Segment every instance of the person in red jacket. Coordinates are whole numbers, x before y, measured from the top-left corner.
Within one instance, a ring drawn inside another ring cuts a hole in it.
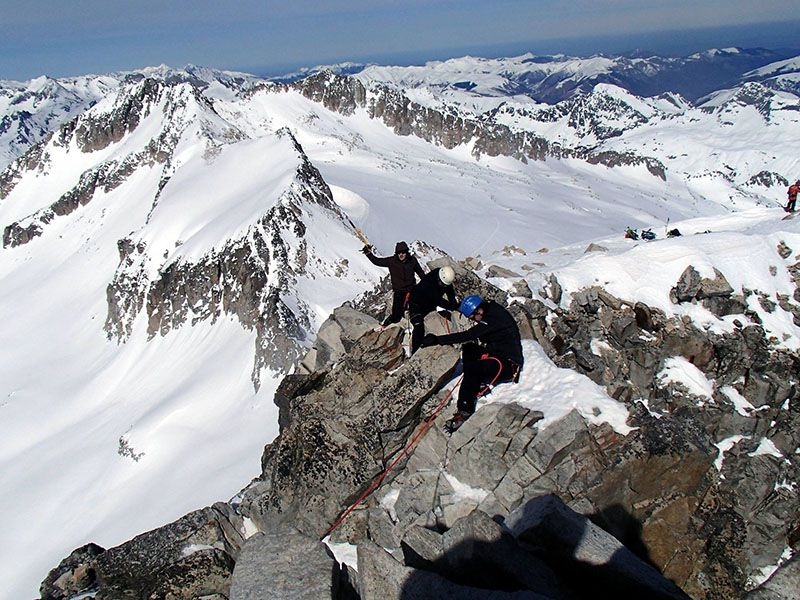
[[[787,212],[794,212],[797,199],[798,193],[800,193],[800,180],[798,180],[788,188],[788,201],[786,207],[783,209]]]
[[[373,264],[389,269],[390,278],[393,294],[391,313],[382,323],[383,327],[399,322],[403,316],[410,293],[416,283],[415,274],[422,278],[425,273],[416,258],[410,254],[408,246],[404,240],[396,243],[394,255],[387,257],[375,257],[371,245],[365,245],[362,251]]]

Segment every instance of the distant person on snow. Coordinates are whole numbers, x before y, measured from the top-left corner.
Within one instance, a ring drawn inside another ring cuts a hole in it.
[[[383,327],[399,322],[403,316],[409,295],[416,282],[415,274],[422,278],[425,273],[416,258],[409,253],[409,248],[405,241],[401,241],[396,244],[394,255],[387,257],[375,257],[371,245],[365,245],[362,251],[373,264],[389,269],[390,278],[393,295],[391,312],[382,323]]]
[[[800,193],[800,180],[797,181],[789,187],[787,192],[788,196],[788,201],[786,207],[783,209],[787,212],[794,212],[797,199],[798,193]]]
[[[477,399],[496,383],[517,381],[523,365],[523,356],[520,331],[516,322],[510,312],[496,302],[483,300],[480,296],[470,295],[461,302],[460,311],[464,316],[474,321],[475,325],[465,331],[439,336],[428,334],[423,338],[422,347],[460,343],[465,343],[462,349],[463,377],[460,387],[457,403],[457,411],[444,427],[449,434],[458,429],[465,420],[475,412]]]
[[[415,353],[420,346],[425,335],[424,319],[426,315],[440,307],[448,311],[458,309],[459,305],[456,299],[455,292],[452,284],[455,278],[455,273],[452,267],[444,266],[433,270],[425,275],[416,286],[412,289],[409,300],[409,310],[412,327],[411,346],[411,354]]]

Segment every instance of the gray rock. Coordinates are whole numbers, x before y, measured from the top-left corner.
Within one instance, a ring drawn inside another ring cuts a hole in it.
[[[523,278],[513,283],[511,290],[511,295],[524,298],[531,299],[533,298],[533,294],[528,284]]]
[[[255,534],[246,541],[233,572],[229,600],[262,600],[266,598],[279,598],[283,600],[316,600],[326,598],[333,599],[338,597],[339,566],[322,542],[304,535],[291,527],[280,527],[268,532]]]
[[[697,293],[697,298],[701,300],[706,298],[721,297],[725,297],[731,295],[734,291],[727,280],[722,273],[715,268],[714,270],[715,276],[713,279],[705,278],[701,280],[699,289]]]
[[[451,577],[460,577],[475,586],[488,588],[497,587],[526,589],[551,598],[561,598],[564,594],[563,585],[549,566],[523,549],[500,525],[480,511],[475,511],[459,521],[442,535],[444,552]]]
[[[402,449],[411,433],[417,426],[433,396],[450,377],[459,356],[454,348],[445,346],[422,349],[390,374],[386,371],[396,366],[392,358],[399,340],[395,338],[387,347],[381,345],[381,337],[395,327],[379,332],[369,332],[358,340],[349,354],[328,377],[327,386],[291,400],[289,424],[276,442],[265,450],[262,476],[243,493],[241,509],[264,530],[263,519],[267,513],[279,514],[308,535],[320,535],[372,480],[381,473],[394,455]]]
[[[101,547],[95,544],[88,544],[75,550],[54,569],[48,575],[40,587],[41,600],[66,600],[82,593],[90,592],[96,588],[96,576],[91,565],[94,558],[106,551]]]
[[[489,265],[486,270],[486,278],[518,278],[522,277],[518,273],[497,265]]]
[[[800,558],[797,554],[794,557],[779,567],[777,571],[765,582],[757,588],[743,596],[743,600],[797,600],[800,587]]]
[[[334,309],[333,314],[321,325],[312,348],[301,363],[301,368],[309,373],[330,368],[334,364],[340,360],[354,345],[358,339],[378,326],[378,321],[368,315],[345,305]]]
[[[548,297],[557,305],[561,303],[562,295],[563,291],[561,286],[554,274],[550,274],[548,279],[549,287]]]
[[[312,373],[323,369],[332,365],[344,355],[345,349],[341,339],[342,335],[342,326],[331,316],[321,325],[314,343],[312,347],[300,364],[302,370],[308,373]]]
[[[714,269],[715,276],[713,279],[701,277],[694,267],[690,265],[684,271],[675,287],[671,290],[670,295],[673,302],[677,303],[710,298],[730,296],[734,291],[722,273]]]
[[[540,473],[548,470],[556,457],[562,453],[564,449],[573,443],[578,435],[587,431],[586,421],[577,411],[573,410],[560,420],[558,427],[549,427],[539,433],[527,448],[525,454],[530,461],[531,467]]]
[[[218,503],[213,506],[193,512],[166,526],[140,535],[122,545],[110,549],[96,557],[92,563],[98,582],[98,598],[138,598],[165,597],[189,600],[202,596],[219,595],[224,598],[229,595],[230,577],[243,542],[241,518],[226,504]]]
[[[670,295],[673,303],[687,302],[697,297],[697,294],[700,288],[701,277],[694,267],[690,265],[684,271],[680,277],[675,287],[671,290]]]

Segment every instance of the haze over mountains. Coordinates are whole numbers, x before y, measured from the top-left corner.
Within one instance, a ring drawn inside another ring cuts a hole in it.
[[[0,223],[4,229],[0,264],[3,354],[0,361],[1,511],[8,540],[1,562],[11,598],[31,597],[48,569],[75,547],[91,540],[108,547],[204,505],[233,496],[257,473],[261,451],[278,433],[277,409],[271,400],[279,381],[312,346],[316,332],[335,307],[373,288],[384,274],[362,257],[354,225],[385,255],[400,238],[414,243],[421,258],[473,256],[521,269],[532,290],[543,289],[556,268],[573,274],[573,291],[596,274],[582,271],[583,251],[590,242],[604,243],[631,260],[621,236],[626,226],[692,232],[731,230],[771,247],[774,238],[798,239],[796,220],[779,222],[787,184],[800,176],[795,140],[800,136],[800,59],[764,50],[725,49],[674,59],[654,57],[520,57],[505,59],[462,58],[418,67],[342,66],[269,81],[247,74],[161,66],[139,72],[0,83]],[[789,318],[761,317],[781,346],[796,351],[798,326]],[[754,285],[744,264],[741,285]],[[648,282],[627,292],[647,295]]]

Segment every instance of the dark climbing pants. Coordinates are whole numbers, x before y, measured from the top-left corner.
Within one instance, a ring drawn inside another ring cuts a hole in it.
[[[410,321],[412,326],[411,343],[411,354],[415,353],[419,348],[422,340],[425,335],[425,327],[424,325],[425,315],[418,311],[415,311],[414,307],[410,307]]]
[[[486,385],[514,381],[518,378],[520,366],[513,362],[506,359],[487,356],[469,359],[465,356],[463,360],[463,378],[461,382],[457,403],[457,410],[471,414],[475,412],[477,399],[487,391]]]
[[[401,291],[395,290],[393,293],[392,307],[391,314],[382,322],[383,326],[387,326],[391,324],[399,322],[403,318],[409,293],[405,291]]]

